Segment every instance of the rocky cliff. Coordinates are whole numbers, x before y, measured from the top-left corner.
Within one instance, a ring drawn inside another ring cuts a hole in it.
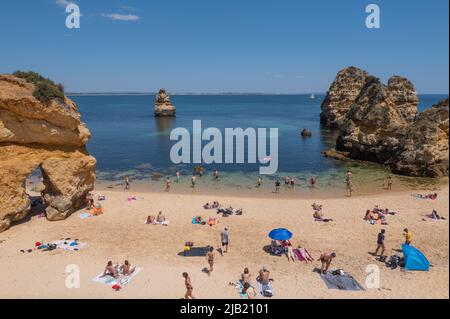
[[[171,117],[175,116],[176,112],[176,108],[171,104],[170,98],[168,94],[164,89],[160,89],[155,99],[155,116],[158,117]]]
[[[398,76],[391,77],[386,86],[377,78],[369,75],[364,71],[351,67],[340,71],[332,85],[322,106],[321,122],[329,126],[338,127],[340,132],[336,144],[336,149],[347,154],[350,158],[371,161],[390,166],[395,172],[407,175],[435,177],[448,175],[448,100],[440,103],[419,115],[417,107],[419,102],[416,91],[413,85],[408,79]]]
[[[368,73],[355,67],[349,67],[342,70],[338,73],[327,94],[321,106],[322,110],[320,117],[321,123],[329,127],[338,127],[341,125],[346,114],[352,106],[359,95],[366,82],[366,80],[369,75]]]
[[[433,177],[448,176],[449,160],[449,101],[448,99],[433,106],[429,109],[421,113],[414,122],[407,129],[400,141],[400,146],[390,162],[393,171],[403,174],[414,176],[428,176]]]
[[[95,168],[96,160],[88,154],[85,146],[90,137],[90,132],[81,121],[76,105],[65,96],[63,100],[51,99],[47,104],[36,98],[36,85],[23,79],[8,75],[0,75],[0,231],[7,229],[13,222],[23,219],[28,213],[30,209],[30,200],[25,189],[25,180],[36,168],[40,168],[44,179],[45,188],[42,193],[46,209],[46,217],[50,220],[59,220],[64,219],[83,205],[87,193],[93,189],[95,178]]]

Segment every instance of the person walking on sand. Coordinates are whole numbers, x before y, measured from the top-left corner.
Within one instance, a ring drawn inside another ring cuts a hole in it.
[[[352,178],[353,176],[351,171],[349,169],[347,172],[345,183],[346,181],[346,184],[347,196],[350,197],[352,196],[353,189],[353,185]]]
[[[185,284],[186,290],[185,297],[183,298],[188,299],[195,299],[195,297],[193,295],[193,288],[190,277],[189,276],[187,272],[184,272],[182,275],[185,280]]]
[[[385,229],[381,229],[380,233],[378,234],[377,243],[377,247],[374,253],[374,256],[377,256],[379,250],[381,249],[381,255],[379,256],[384,256],[385,250],[385,246],[384,242],[385,238]]]
[[[280,193],[280,188],[281,184],[279,180],[277,179],[275,183],[275,192],[276,194]]]
[[[191,182],[192,188],[195,188],[196,181],[196,177],[194,174],[191,178]]]
[[[319,260],[321,261],[321,273],[324,274],[328,271],[329,267],[330,266],[333,259],[336,258],[336,254],[333,252],[331,253],[324,253],[320,256]]]
[[[176,182],[178,183],[180,180],[180,172],[177,170],[175,174],[176,176]]]
[[[124,180],[125,182],[125,190],[129,190],[130,188],[130,181],[128,176],[125,176]]]
[[[404,231],[405,243],[406,245],[410,245],[412,241],[412,232],[407,228],[405,228]]]
[[[207,255],[207,259],[209,266],[208,275],[210,276],[213,270],[214,262],[214,248],[212,247],[210,247],[208,252]]]
[[[248,268],[246,267],[243,272],[241,276],[241,280],[242,284],[248,283],[249,284],[250,284],[251,276],[251,275]]]
[[[229,241],[229,236],[228,227],[224,227],[223,231],[221,233],[221,240],[222,248],[221,252],[226,253],[227,253],[228,249]]]

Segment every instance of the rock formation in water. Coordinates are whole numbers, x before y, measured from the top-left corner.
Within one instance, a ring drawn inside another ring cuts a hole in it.
[[[171,104],[170,98],[168,94],[164,89],[160,89],[157,95],[156,94],[155,105],[155,116],[158,117],[171,117],[175,116],[176,112],[176,108]]]
[[[364,71],[351,67],[339,72],[322,106],[321,122],[329,126],[338,127],[340,131],[336,144],[336,149],[347,154],[349,158],[371,161],[390,166],[395,172],[407,175],[435,177],[448,175],[448,100],[437,105],[417,116],[418,97],[414,87],[410,81],[403,77],[395,76],[390,78],[386,86],[377,78],[369,75]],[[364,77],[364,84],[360,86]]]
[[[310,137],[312,136],[312,132],[306,128],[303,128],[300,134],[303,137]]]
[[[0,231],[4,231],[14,222],[23,219],[30,210],[30,199],[26,192],[26,179],[39,167],[41,171],[45,188],[41,193],[46,207],[46,216],[48,220],[62,220],[81,207],[84,203],[87,193],[93,190],[95,178],[95,168],[96,160],[88,154],[85,146],[90,137],[90,132],[81,121],[76,105],[62,94],[63,99],[50,99],[47,104],[38,99],[37,86],[47,88],[43,83],[36,85],[23,79],[10,75],[0,75]]]
[[[327,94],[321,106],[322,110],[320,117],[321,123],[329,127],[337,128],[341,125],[346,114],[352,106],[363,88],[369,75],[364,71],[355,67],[349,67],[342,70],[338,73]]]
[[[394,172],[414,176],[424,176],[435,177],[448,176],[449,160],[449,101],[448,99],[435,105],[421,113],[413,123],[407,128],[406,132],[400,141],[400,146],[390,162],[390,166]]]

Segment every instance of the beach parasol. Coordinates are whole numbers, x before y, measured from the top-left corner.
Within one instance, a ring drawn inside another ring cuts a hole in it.
[[[292,233],[288,230],[283,228],[278,228],[280,229],[275,229],[271,231],[270,230],[269,236],[271,239],[276,240],[287,240],[291,238],[292,237]]]

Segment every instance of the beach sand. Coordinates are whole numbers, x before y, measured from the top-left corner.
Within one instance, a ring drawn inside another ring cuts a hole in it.
[[[94,191],[95,197],[100,194],[106,196],[106,201],[102,202],[105,214],[82,220],[78,216],[84,209],[64,221],[50,222],[37,216],[15,225],[0,235],[0,271],[3,275],[0,287],[0,298],[182,298],[185,292],[184,283],[181,273],[185,271],[190,274],[196,298],[239,298],[238,291],[228,283],[237,281],[244,267],[249,267],[254,279],[262,265],[270,270],[276,298],[449,298],[449,260],[448,183],[438,191],[439,197],[436,201],[415,199],[411,195],[415,191],[394,193],[387,191],[376,195],[321,199],[306,199],[278,198],[276,194],[269,193],[263,198],[248,198],[198,194],[194,195],[160,192],[142,193],[108,190]],[[316,259],[323,252],[335,251],[337,255],[331,267],[341,268],[350,273],[365,287],[367,265],[374,264],[380,266],[380,288],[354,292],[327,289],[320,276],[312,270],[321,264],[317,261],[306,264],[302,262],[288,262],[286,256],[274,257],[264,252],[263,247],[270,244],[269,231],[283,226],[293,232],[292,244],[305,246]],[[392,249],[399,249],[403,241],[402,230],[408,226],[414,235],[413,244],[424,252],[432,265],[429,272],[390,270],[368,253],[375,249],[377,234],[382,227],[386,229],[386,255],[401,254]],[[126,259],[143,270],[130,283],[117,292],[109,286],[91,281],[95,276],[102,272],[107,261],[122,262]],[[220,233],[225,225],[231,230],[229,252],[223,256],[216,252],[215,271],[209,276],[201,271],[207,264],[205,257],[182,257],[177,254],[183,250],[185,241],[192,241],[197,246],[211,245],[218,249],[220,242]],[[35,241],[47,242],[67,237],[76,238],[89,245],[78,252],[70,252],[59,249],[48,252],[35,251],[21,254],[20,249],[33,248]],[[399,213],[387,218],[388,226],[371,225],[362,220],[365,212],[377,205]],[[244,209],[244,215],[224,218],[216,214],[214,210],[203,210],[202,204],[216,200],[225,206]],[[78,289],[67,289],[65,267],[70,264],[79,265],[81,282]],[[160,209],[171,223],[168,227],[143,224],[148,214],[156,215]],[[330,224],[313,221],[312,201],[323,204],[325,217],[335,219]],[[211,227],[190,224],[195,215],[219,217],[219,224]],[[433,208],[446,217],[445,221],[422,220]],[[138,200],[130,202],[126,199],[131,195],[137,196]]]

